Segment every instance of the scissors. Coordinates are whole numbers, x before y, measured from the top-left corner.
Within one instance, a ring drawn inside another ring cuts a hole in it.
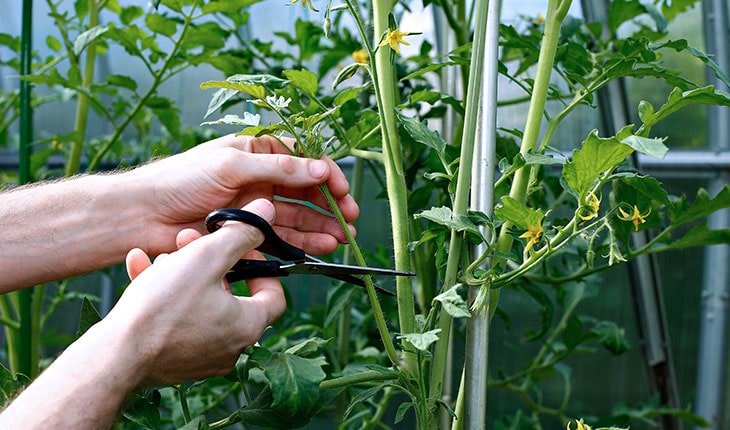
[[[399,276],[414,276],[416,273],[380,268],[375,268],[329,263],[318,259],[307,254],[301,249],[285,241],[277,235],[270,224],[265,220],[254,213],[239,209],[219,209],[210,213],[205,220],[207,230],[211,233],[219,229],[224,221],[239,221],[250,225],[261,231],[264,235],[264,241],[256,250],[284,261],[270,260],[257,260],[241,259],[227,272],[226,279],[231,282],[261,277],[285,277],[291,274],[322,275],[356,285],[365,288],[365,282],[358,275]],[[375,285],[376,291],[389,296],[395,295],[386,289]]]

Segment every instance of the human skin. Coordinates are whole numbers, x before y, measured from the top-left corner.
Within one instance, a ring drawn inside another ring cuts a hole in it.
[[[181,154],[154,162],[127,172],[109,175],[91,175],[54,183],[24,187],[0,194],[0,223],[3,227],[3,240],[0,246],[0,293],[40,283],[89,272],[121,262],[129,249],[140,248],[152,256],[174,251],[176,233],[188,227],[204,233],[203,219],[211,210],[226,207],[241,207],[256,198],[273,199],[274,195],[310,201],[326,209],[327,205],[316,186],[322,182],[328,185],[348,222],[358,217],[359,207],[348,193],[349,186],[343,172],[330,159],[312,160],[289,156],[287,150],[276,139],[226,136],[201,145]],[[336,220],[294,203],[274,201],[277,217],[274,227],[283,239],[313,254],[325,254],[333,251],[345,238]]]
[[[126,253],[127,271],[133,280],[109,315],[75,342],[0,415],[0,428],[59,428],[92,429],[109,427],[127,395],[137,387],[188,381],[228,373],[243,349],[257,340],[265,328],[283,313],[286,303],[277,278],[249,280],[250,297],[233,297],[223,276],[240,257],[262,257],[252,250],[264,240],[260,232],[251,226],[230,221],[215,233],[202,235],[203,218],[210,210],[221,207],[244,207],[270,221],[284,239],[312,253],[330,253],[344,238],[336,221],[298,205],[271,200],[274,195],[307,200],[324,207],[316,185],[326,182],[339,202],[347,220],[355,220],[359,209],[348,193],[348,183],[339,168],[329,160],[306,160],[286,155],[274,139],[243,139],[227,137],[201,145],[190,151],[121,174],[83,177],[73,180],[0,194],[0,224],[6,227],[9,240],[0,245],[0,289],[7,291],[26,285],[81,273],[120,261]],[[152,264],[150,256],[159,255]]]

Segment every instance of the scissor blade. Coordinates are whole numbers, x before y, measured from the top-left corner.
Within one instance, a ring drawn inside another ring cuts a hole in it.
[[[394,270],[390,269],[366,267],[330,263],[315,261],[306,261],[287,265],[282,265],[281,268],[292,274],[317,274],[326,276],[349,275],[395,276],[414,276],[415,273]]]

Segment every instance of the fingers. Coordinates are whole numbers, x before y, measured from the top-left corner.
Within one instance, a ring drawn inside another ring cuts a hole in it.
[[[263,318],[263,323],[260,329],[262,330],[282,315],[286,308],[286,301],[284,293],[278,278],[258,278],[247,281],[251,296],[249,297],[236,297],[243,309],[242,316],[251,315],[257,313],[262,314]]]
[[[176,239],[176,245],[178,249],[180,249],[197,239],[202,237],[202,234],[196,230],[188,228],[182,230],[177,234]]]
[[[228,221],[216,232],[206,235],[184,247],[180,252],[188,251],[196,254],[194,258],[206,259],[210,270],[217,276],[222,277],[243,255],[259,246],[263,241],[263,234],[256,228],[244,223]],[[243,209],[255,213],[272,224],[275,217],[275,209],[272,203],[265,199],[257,199],[247,204]]]
[[[339,242],[346,243],[346,237],[338,221],[332,217],[321,213],[301,204],[279,201],[274,202],[277,214],[276,223],[277,226],[291,228],[298,231],[303,232],[325,233],[335,237]],[[354,233],[354,227],[350,230]]]
[[[152,263],[148,255],[142,250],[138,248],[134,248],[128,252],[125,262],[128,275],[129,275],[130,280],[134,280],[138,276],[145,270],[152,265]]]

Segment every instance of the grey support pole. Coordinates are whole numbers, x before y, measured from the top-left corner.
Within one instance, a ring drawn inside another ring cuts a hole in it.
[[[489,0],[488,10],[483,78],[481,85],[480,109],[477,127],[477,147],[472,179],[471,208],[492,216],[494,204],[494,185],[496,140],[497,88],[499,49],[499,29],[501,0]],[[489,335],[489,308],[473,315],[467,322],[466,343],[464,399],[465,404],[463,429],[486,429],[488,343]],[[472,287],[469,292],[469,303],[473,302],[478,289]],[[476,253],[482,253],[487,250],[481,245],[476,248]],[[485,237],[489,240],[489,232],[485,231]]]
[[[695,412],[711,423],[711,429],[718,430],[723,428],[724,409],[723,405],[727,379],[726,371],[728,356],[727,332],[728,326],[728,304],[730,292],[730,278],[728,274],[728,266],[730,262],[730,244],[710,246],[706,248],[703,286],[701,296],[701,324],[699,346],[697,385]],[[726,0],[703,0],[703,13],[706,50],[724,71],[730,71],[730,54],[728,44],[728,6]],[[708,137],[710,149],[718,152],[730,149],[730,109],[711,106],[708,110]],[[708,226],[712,229],[730,228],[730,210],[726,209],[711,215]],[[726,184],[730,182],[730,170],[724,169],[710,183],[710,192],[713,196]],[[727,86],[708,71],[708,83],[712,83],[720,90],[728,91]]]

